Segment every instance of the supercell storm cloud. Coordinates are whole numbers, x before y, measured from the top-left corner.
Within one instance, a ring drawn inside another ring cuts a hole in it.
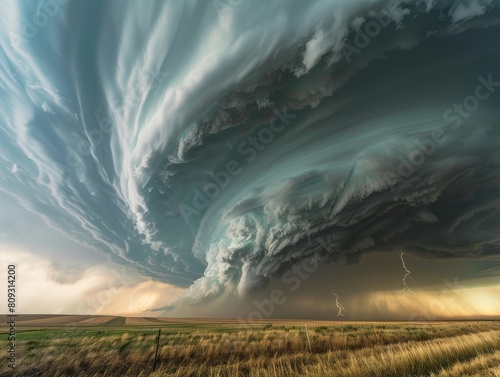
[[[184,299],[199,302],[227,293],[243,294],[258,290],[289,265],[311,257],[333,262],[341,256],[354,263],[365,253],[377,251],[403,252],[425,258],[498,258],[500,251],[500,67],[500,10],[493,0],[422,1],[386,0],[321,0],[107,1],[50,0],[35,2],[9,2],[8,11],[1,15],[0,90],[3,101],[0,111],[0,177],[3,189],[28,209],[81,242],[157,280],[187,288]]]

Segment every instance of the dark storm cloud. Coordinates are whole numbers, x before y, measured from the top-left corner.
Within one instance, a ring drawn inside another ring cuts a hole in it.
[[[3,17],[0,96],[7,102],[1,113],[1,187],[28,209],[81,242],[153,278],[188,288],[184,299],[197,301],[234,291],[242,294],[261,288],[286,265],[314,256],[330,262],[342,256],[355,263],[363,253],[380,250],[401,250],[431,258],[498,258],[498,192],[500,141],[497,128],[500,74],[497,43],[499,12],[493,1],[318,1],[314,3],[292,0],[278,4],[243,0],[222,11],[209,2],[151,2],[146,5],[132,2],[117,7],[94,1],[67,4],[30,38],[23,34],[38,10],[26,5],[11,5]],[[14,44],[15,36],[25,38]]]

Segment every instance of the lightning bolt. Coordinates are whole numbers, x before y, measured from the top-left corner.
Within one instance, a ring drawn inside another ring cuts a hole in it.
[[[345,309],[345,308],[338,300],[338,296],[334,291],[333,294],[335,297],[336,298],[335,303],[337,307],[339,310],[337,316],[344,316],[343,312]]]
[[[414,294],[414,293],[408,285],[407,286],[406,280],[408,277],[412,279],[414,284],[415,280],[414,279],[411,275],[411,273],[408,269],[405,264],[404,258],[403,258],[405,254],[402,252],[400,256],[402,264],[403,267],[406,273],[403,278],[403,290],[404,294],[409,293]]]

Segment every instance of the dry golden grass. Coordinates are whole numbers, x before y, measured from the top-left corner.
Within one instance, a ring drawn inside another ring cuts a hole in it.
[[[312,350],[309,352],[303,325],[238,324],[230,323],[198,324],[163,324],[158,368],[153,374],[151,370],[155,347],[155,329],[150,327],[103,327],[85,328],[69,331],[64,329],[32,330],[19,333],[18,351],[18,368],[14,374],[6,368],[6,362],[0,368],[0,376],[41,376],[45,377],[80,376],[86,377],[109,376],[174,376],[179,377],[200,376],[244,376],[255,377],[302,376],[317,377],[340,376],[377,376],[384,377],[421,376],[444,377],[471,376],[500,376],[500,322],[471,322],[449,323],[405,323],[338,323],[327,326],[308,326]],[[2,347],[7,346],[2,334]]]
[[[491,376],[500,377],[500,350],[492,353],[481,355],[465,362],[459,362],[452,365],[451,367],[444,369],[438,373],[431,374],[431,377],[448,377],[461,376],[484,377]]]

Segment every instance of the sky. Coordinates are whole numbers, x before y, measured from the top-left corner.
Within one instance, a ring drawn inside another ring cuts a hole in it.
[[[145,3],[133,0],[45,0],[21,2],[10,0],[0,6],[0,279],[5,282],[8,264],[17,265],[19,311],[25,313],[108,314],[158,316],[264,318],[306,318],[360,320],[426,320],[458,318],[492,318],[500,314],[500,131],[497,125],[500,113],[500,4],[492,0],[280,0],[152,0]],[[6,308],[6,296],[0,295],[0,306]]]

